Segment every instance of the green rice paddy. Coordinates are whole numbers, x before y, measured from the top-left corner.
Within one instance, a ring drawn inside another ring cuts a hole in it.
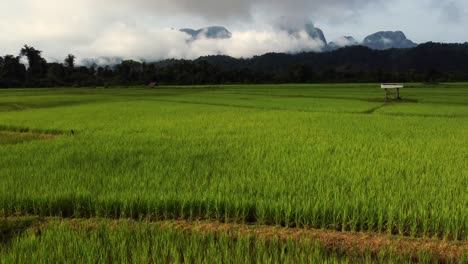
[[[0,215],[7,216],[37,215],[47,217],[170,220],[212,220],[224,222],[381,233],[413,237],[426,237],[465,242],[468,235],[468,84],[442,84],[436,87],[414,84],[402,91],[403,102],[383,102],[383,91],[377,84],[299,85],[219,86],[101,89],[9,89],[0,91]],[[38,255],[47,243],[65,243],[63,239],[76,240],[75,235],[58,226],[47,231],[48,237],[38,244],[32,239],[21,240],[15,249],[22,251],[34,246]],[[8,251],[6,257],[17,260],[20,253]],[[38,134],[54,134],[53,138],[45,139]],[[52,238],[62,232],[70,238]],[[213,243],[203,238],[200,247]],[[86,238],[87,243],[95,243],[94,238]],[[223,242],[226,250],[232,242]]]

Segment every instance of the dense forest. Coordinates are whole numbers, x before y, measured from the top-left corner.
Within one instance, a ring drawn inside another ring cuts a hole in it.
[[[21,49],[18,55],[7,55],[0,58],[0,88],[22,87],[83,86],[112,86],[145,85],[149,83],[190,85],[195,84],[273,83],[367,82],[435,82],[468,81],[468,43],[455,44],[426,43],[410,49],[372,50],[362,46],[348,47],[333,51],[319,53],[311,52],[295,54],[287,54],[271,53],[247,59],[238,59],[226,56],[212,56],[202,57],[195,60],[167,60],[150,63],[125,60],[116,65],[97,65],[77,66],[75,56],[69,54],[62,63],[48,63],[42,56],[42,51],[26,45]],[[27,65],[22,64],[22,58],[27,59]]]

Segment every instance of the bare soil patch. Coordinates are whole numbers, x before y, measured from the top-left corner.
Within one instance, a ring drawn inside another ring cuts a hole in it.
[[[0,145],[7,145],[18,144],[35,140],[47,140],[56,138],[59,135],[41,133],[25,132],[2,131],[1,131],[0,132]]]

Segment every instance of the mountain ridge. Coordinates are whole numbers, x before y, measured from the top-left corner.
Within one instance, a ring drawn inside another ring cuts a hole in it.
[[[412,48],[417,46],[418,44],[407,38],[405,34],[401,31],[382,31],[376,32],[365,37],[363,41],[359,42],[351,36],[344,36],[328,43],[325,34],[319,27],[315,27],[313,23],[309,21],[304,21],[300,26],[296,25],[281,24],[277,27],[282,31],[287,32],[290,36],[298,38],[300,37],[300,32],[305,32],[312,39],[320,40],[324,45],[323,51],[328,51],[338,49],[343,47],[359,45],[365,46],[375,50],[383,50],[395,48]],[[196,30],[189,28],[183,28],[178,31],[180,31],[190,35],[192,40],[196,40],[204,37],[210,39],[228,39],[232,37],[232,33],[225,27],[221,26],[210,26]]]

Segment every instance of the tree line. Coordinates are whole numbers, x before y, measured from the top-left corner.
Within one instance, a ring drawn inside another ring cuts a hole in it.
[[[315,83],[364,82],[437,82],[468,81],[468,43],[458,44],[425,43],[410,49],[372,50],[362,46],[347,47],[335,51],[318,53],[312,52],[293,54],[271,53],[247,59],[224,56],[211,56],[201,57],[195,60],[166,60],[150,63],[126,60],[114,65],[77,65],[75,56],[70,54],[64,59],[63,63],[47,62],[42,56],[42,51],[26,45],[22,48],[17,56],[7,55],[0,57],[0,88],[29,87],[63,87],[124,86],[145,85],[152,82],[164,85],[228,84],[295,83]],[[27,61],[27,66],[21,62],[23,58]]]

